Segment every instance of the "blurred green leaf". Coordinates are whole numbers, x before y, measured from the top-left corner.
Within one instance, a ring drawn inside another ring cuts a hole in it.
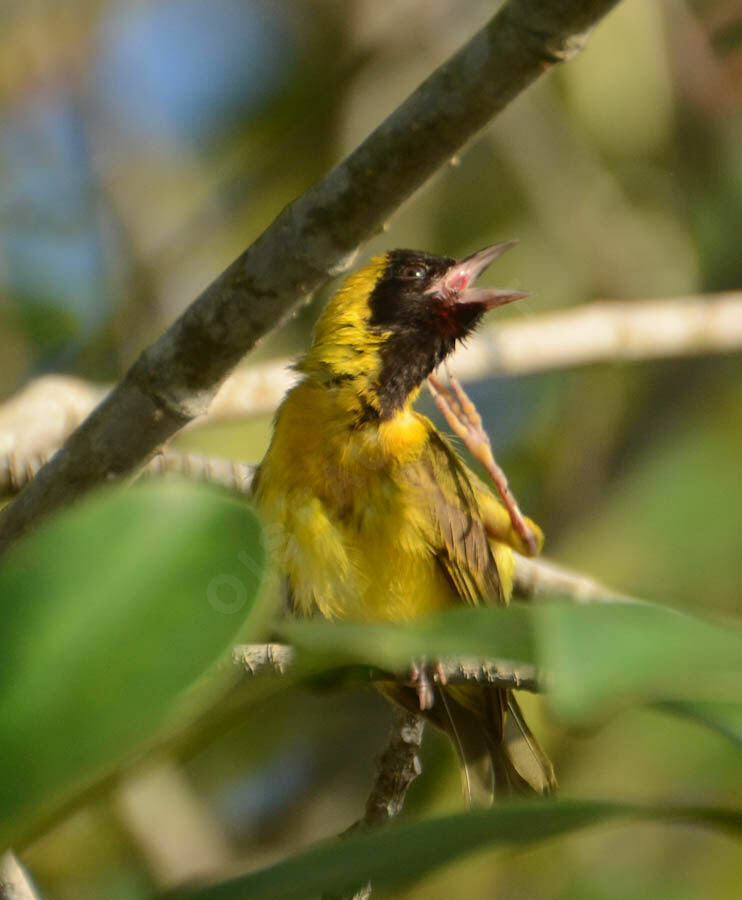
[[[509,608],[493,608],[461,609],[409,623],[343,623],[315,621],[285,623],[280,626],[280,634],[314,660],[320,660],[330,668],[342,664],[361,663],[392,671],[408,666],[411,660],[426,657],[431,659],[454,656],[492,657],[517,662],[534,662],[536,657],[531,608],[514,604]]]
[[[252,612],[257,617],[255,602],[264,566],[264,553],[258,521],[248,509],[200,486],[166,483],[102,492],[50,521],[9,553],[0,571],[3,623],[0,635],[0,745],[2,749],[2,781],[0,785],[0,838],[9,839],[17,828],[43,813],[76,784],[95,776],[137,747],[161,725],[176,699],[233,641]]]
[[[717,732],[737,746],[738,750],[742,750],[742,703],[718,703],[708,702],[693,703],[678,701],[665,701],[657,704],[657,708],[681,717],[691,719]]]
[[[474,657],[506,660],[516,663],[539,663],[550,677],[550,699],[557,712],[570,719],[591,715],[599,707],[627,701],[677,700],[734,703],[742,701],[742,627],[690,617],[667,608],[639,602],[585,605],[556,601],[537,606],[513,605],[508,608],[462,609],[413,623],[377,624],[302,622],[282,624],[281,633],[302,651],[311,668],[329,670],[341,665],[363,664],[390,671],[401,671],[414,658]]]
[[[742,479],[740,475],[739,448],[742,443],[742,391],[737,387],[716,398],[717,408],[704,404],[694,417],[668,425],[657,442],[650,445],[621,478],[606,488],[599,506],[590,514],[589,527],[579,527],[559,549],[559,561],[599,575],[601,580],[625,592],[662,603],[666,597],[675,606],[696,610],[739,612],[742,587],[740,572],[740,530],[738,510],[742,507]],[[737,383],[742,382],[737,368]]]
[[[543,653],[542,662],[554,679],[550,699],[557,711],[568,718],[578,718],[589,714],[602,705],[620,700],[645,700],[674,699],[739,702],[742,697],[742,629],[737,625],[693,618],[669,609],[649,604],[608,604],[580,606],[556,602],[535,610]]]
[[[698,822],[733,831],[742,831],[742,812],[684,807],[645,807],[590,801],[558,800],[525,802],[386,828],[319,846],[268,868],[201,889],[179,892],[171,896],[187,900],[302,900],[330,893],[340,894],[371,882],[376,896],[425,876],[459,857],[487,847],[527,845],[608,819],[627,817],[642,819]]]

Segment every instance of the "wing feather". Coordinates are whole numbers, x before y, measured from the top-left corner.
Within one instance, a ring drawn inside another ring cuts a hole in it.
[[[403,467],[402,476],[419,494],[418,502],[425,508],[431,532],[432,549],[454,592],[465,604],[474,605],[490,602],[505,603],[505,597],[475,488],[475,477],[458,457],[452,447],[431,425],[423,452],[415,462]]]

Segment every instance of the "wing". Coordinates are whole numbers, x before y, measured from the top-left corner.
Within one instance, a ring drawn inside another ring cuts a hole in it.
[[[437,431],[428,421],[428,439],[419,457],[402,468],[401,477],[416,493],[416,501],[427,511],[426,525],[432,549],[457,596],[467,604],[476,605],[487,602],[506,603],[506,598],[475,487],[475,477],[459,458],[451,446]]]

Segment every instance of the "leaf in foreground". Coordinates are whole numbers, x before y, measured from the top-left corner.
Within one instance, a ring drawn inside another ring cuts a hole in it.
[[[599,802],[559,800],[525,802],[403,825],[397,825],[325,844],[265,869],[202,888],[167,894],[173,900],[313,900],[324,893],[340,894],[372,882],[375,896],[410,883],[463,856],[487,847],[524,846],[607,820],[619,818],[696,822],[742,834],[742,812],[684,807],[643,807]]]
[[[279,629],[282,636],[305,653],[313,663],[330,667],[346,664],[365,664],[392,671],[406,668],[412,659],[458,657],[494,658],[516,662],[533,663],[536,656],[532,612],[529,607],[515,605],[509,608],[484,607],[473,609],[460,609],[408,623],[342,623],[315,621],[283,623]]]
[[[3,623],[0,635],[0,745],[2,749],[2,780],[0,784],[0,839],[5,842],[64,797],[72,787],[100,773],[133,750],[162,724],[177,697],[231,644],[254,609],[265,560],[259,526],[251,511],[203,487],[171,484],[105,491],[58,516],[8,552],[0,571]]]
[[[280,632],[301,650],[308,667],[320,670],[351,664],[372,666],[390,671],[403,672],[411,659],[469,657],[539,665],[545,671],[550,703],[565,718],[578,720],[619,702],[683,701],[732,705],[742,703],[742,629],[738,624],[689,616],[668,608],[640,602],[585,605],[556,601],[534,606],[513,604],[508,608],[461,609],[411,623],[379,624],[308,622],[283,624]]]
[[[660,606],[642,603],[622,603],[581,606],[567,603],[546,604],[536,610],[543,664],[553,678],[551,701],[558,712],[567,718],[581,718],[617,700],[630,701],[681,700],[735,704],[742,701],[742,629],[738,624],[697,618]]]

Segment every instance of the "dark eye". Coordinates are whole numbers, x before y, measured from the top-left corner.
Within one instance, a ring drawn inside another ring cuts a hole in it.
[[[399,277],[405,280],[421,280],[425,278],[427,273],[425,268],[420,265],[407,265],[400,270]]]

